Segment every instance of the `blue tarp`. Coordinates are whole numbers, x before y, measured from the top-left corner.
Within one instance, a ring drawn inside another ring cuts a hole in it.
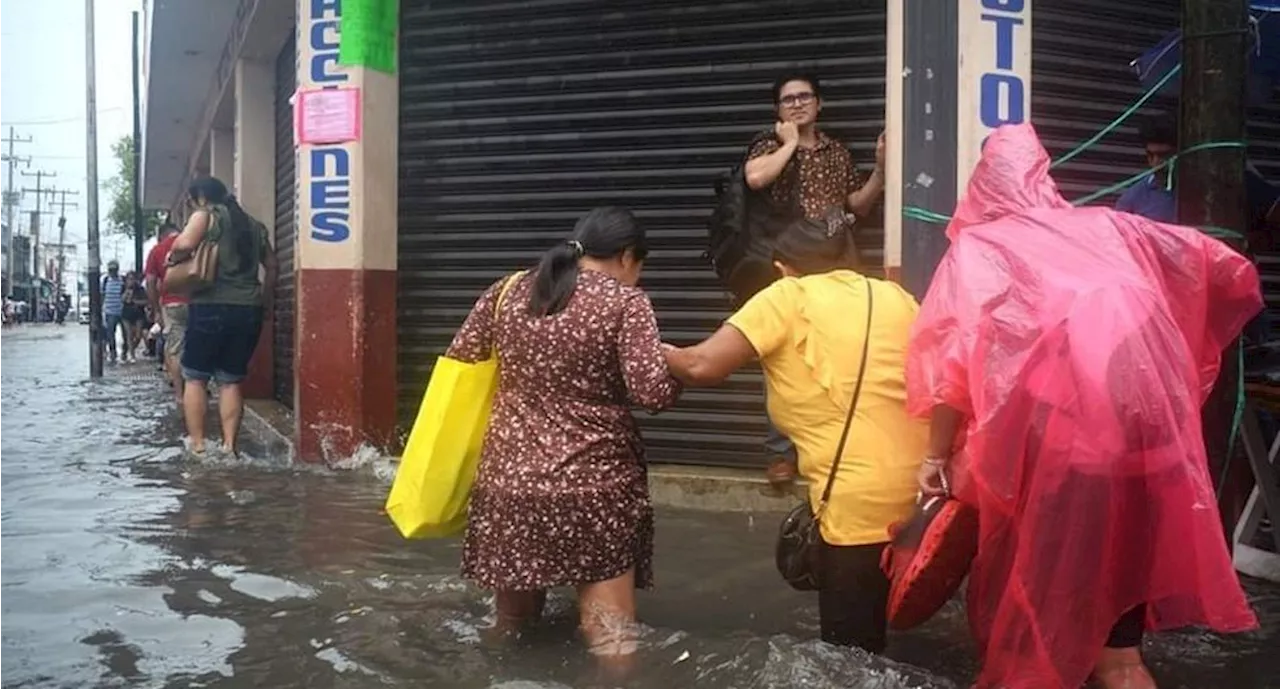
[[[1254,2],[1250,4],[1249,73],[1247,98],[1250,105],[1259,105],[1270,101],[1274,96],[1276,87],[1280,84],[1280,2]],[[1174,31],[1165,36],[1159,43],[1134,60],[1132,66],[1143,86],[1148,89],[1154,88],[1160,80],[1181,62],[1182,31]],[[1178,96],[1180,79],[1170,79],[1162,90],[1163,95]]]

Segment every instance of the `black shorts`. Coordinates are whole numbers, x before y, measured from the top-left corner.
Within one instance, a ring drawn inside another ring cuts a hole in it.
[[[125,305],[122,310],[121,320],[131,324],[136,324],[145,321],[146,317],[145,311],[141,307]]]
[[[185,342],[180,361],[185,380],[208,381],[212,379],[224,384],[238,383],[245,378],[249,361],[257,345],[263,322],[262,309],[258,306],[194,303],[189,305]]]

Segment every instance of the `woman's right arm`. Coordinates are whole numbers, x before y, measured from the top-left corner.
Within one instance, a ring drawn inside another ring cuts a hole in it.
[[[668,367],[676,378],[689,386],[706,387],[718,385],[735,371],[756,358],[756,353],[748,339],[733,325],[722,325],[712,336],[698,344],[686,348],[666,347],[665,352]]]
[[[965,273],[957,258],[958,249],[954,244],[938,266],[928,296],[917,313],[908,350],[906,373],[908,410],[913,416],[930,418],[929,445],[917,475],[920,490],[926,494],[937,495],[945,492],[942,481],[957,443],[957,439],[972,411],[968,382],[971,353],[979,324],[981,293],[964,282]]]
[[[790,280],[780,280],[755,295],[709,338],[698,344],[687,348],[666,347],[667,361],[674,375],[687,384],[695,386],[714,386],[751,361],[768,356],[789,337],[792,317],[795,311],[796,289]]]

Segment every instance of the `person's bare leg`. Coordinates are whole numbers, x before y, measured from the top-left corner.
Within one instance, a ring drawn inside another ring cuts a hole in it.
[[[125,328],[125,352],[122,359],[127,360],[134,360],[135,356],[137,340],[137,328],[134,322],[128,322]]]
[[[1105,647],[1100,656],[1094,671],[1094,682],[1104,689],[1157,689],[1157,685],[1143,662],[1139,647],[1121,648]]]
[[[238,433],[243,418],[244,404],[240,383],[224,384],[220,383],[218,387],[219,397],[219,408],[223,438],[223,445],[225,450],[238,456]]]
[[[638,646],[635,607],[635,570],[631,569],[620,576],[604,581],[578,586],[580,617],[580,628],[589,650],[598,660],[601,669],[612,681],[619,681],[631,671]]]
[[[181,411],[184,407],[184,400],[185,388],[178,357],[165,354],[164,359],[165,359],[166,371],[172,384],[177,405]]]
[[[117,358],[117,348],[115,338],[116,327],[110,320],[106,320],[108,325],[104,325],[104,328],[107,332],[106,345],[110,361],[114,362]]]
[[[183,408],[187,428],[191,443],[191,448],[194,452],[201,453],[205,451],[205,416],[207,412],[207,402],[206,381],[188,380],[184,386]]]
[[[493,627],[484,631],[484,635],[489,643],[501,643],[512,639],[529,626],[536,623],[541,619],[545,606],[547,594],[546,590],[536,590],[532,591],[495,591],[495,622]]]

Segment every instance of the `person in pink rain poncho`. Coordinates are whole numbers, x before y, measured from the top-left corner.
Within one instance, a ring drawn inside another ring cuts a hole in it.
[[[907,369],[909,411],[932,419],[930,452],[919,477],[927,492],[940,492],[939,472],[948,475],[953,495],[979,510],[980,542],[967,589],[968,616],[984,662],[976,686],[985,689],[1075,689],[1092,676],[1105,687],[1154,687],[1138,651],[1143,631],[1197,625],[1223,632],[1243,631],[1257,626],[1231,564],[1207,467],[1199,411],[1215,380],[1224,350],[1262,305],[1257,271],[1245,257],[1193,228],[1164,224],[1101,207],[1074,208],[1062,198],[1049,174],[1050,159],[1031,125],[1004,126],[992,134],[947,231],[951,245],[938,268],[914,326]]]

